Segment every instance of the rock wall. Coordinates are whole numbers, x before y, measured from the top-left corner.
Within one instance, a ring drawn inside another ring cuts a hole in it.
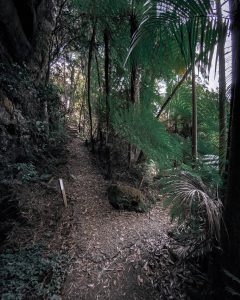
[[[54,21],[54,5],[53,0],[26,0],[22,1],[16,0],[0,0],[0,62],[11,63],[16,62],[20,64],[24,62],[32,69],[34,68],[37,72],[44,72],[44,68],[46,68],[48,57],[48,46]]]
[[[49,45],[54,24],[54,4],[53,0],[0,0],[0,162],[0,181],[1,179],[1,174],[9,163],[16,163],[27,158],[31,160],[31,149],[36,139],[34,135],[34,127],[36,122],[44,119],[44,106],[39,96],[39,90],[44,86],[48,66],[49,52]]]

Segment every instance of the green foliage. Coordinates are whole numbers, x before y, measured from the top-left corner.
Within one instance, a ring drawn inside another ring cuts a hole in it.
[[[162,49],[162,54],[168,49],[167,53],[179,53],[184,60],[185,66],[190,66],[197,58],[201,63],[201,64],[210,66],[215,45],[220,35],[217,29],[217,20],[213,15],[213,10],[211,5],[211,1],[207,0],[190,1],[166,0],[163,1],[151,0],[146,3],[147,8],[145,10],[140,27],[134,37],[132,44],[131,53],[133,50],[133,56],[137,44],[141,43],[141,41],[148,40],[149,36],[159,44]],[[161,62],[164,63],[164,55],[160,55]],[[227,21],[225,26],[227,29]],[[172,55],[169,57],[177,57]],[[226,29],[223,33],[226,34]]]
[[[15,164],[16,169],[17,167],[18,172],[17,176],[24,182],[29,182],[38,178],[38,173],[35,167],[32,163],[19,163]]]
[[[222,202],[218,199],[215,186],[210,182],[205,183],[197,173],[202,173],[196,170],[189,172],[175,172],[175,175],[159,180],[163,186],[161,192],[164,198],[164,206],[170,208],[170,213],[173,220],[178,220],[178,224],[173,233],[174,239],[179,243],[179,247],[177,250],[178,256],[184,259],[189,258],[201,258],[209,254],[215,246],[215,241],[220,241],[221,226],[222,218]]]
[[[51,131],[49,136],[47,148],[46,150],[53,154],[54,155],[61,152],[66,144],[67,140],[67,134],[65,126],[60,126],[60,124],[58,124],[58,126],[57,130],[53,131]]]
[[[168,133],[166,129],[153,115],[152,111],[143,104],[136,106],[131,105],[128,109],[122,109],[117,107],[117,104],[111,111],[111,116],[114,129],[123,137],[143,151],[147,156],[150,159],[157,163],[160,168],[165,168],[172,167],[174,162],[182,160],[182,150],[180,145],[174,135]]]
[[[54,152],[58,149],[61,149],[66,142],[66,137],[65,120],[66,114],[65,109],[62,102],[60,98],[60,88],[54,83],[50,82],[48,85],[44,86],[39,90],[38,96],[43,106],[45,101],[47,101],[48,111],[49,124],[46,124],[46,121],[37,120],[35,123],[34,130],[33,134],[38,143],[41,143],[41,148],[45,151],[50,152]],[[47,135],[46,126],[49,126],[49,135]]]
[[[204,162],[200,160],[195,165],[193,169],[191,164],[185,164],[181,165],[181,170],[188,173],[192,176],[201,178],[204,184],[214,191],[215,195],[217,194],[217,190],[222,187],[223,182],[218,170],[219,169],[214,166],[213,167],[210,163],[209,165]]]
[[[218,127],[218,94],[215,92],[210,92],[205,85],[200,82],[198,82],[196,86],[197,103],[198,113],[198,150],[200,155],[213,154],[218,155],[219,130]],[[168,112],[170,124],[178,134],[186,138],[191,136],[192,108],[192,93],[191,82],[187,81],[187,82],[183,84],[164,111]],[[167,88],[171,90],[175,83],[175,79]]]
[[[60,293],[61,286],[63,282],[68,259],[66,255],[61,254],[48,256],[44,255],[44,250],[42,246],[36,245],[35,247],[22,249],[16,252],[9,250],[0,255],[1,269],[0,267],[1,295],[3,300],[10,300],[14,299],[18,300],[27,299],[48,299],[52,296]]]
[[[166,182],[166,186],[163,190],[167,197],[166,206],[171,205],[171,212],[173,219],[177,218],[181,222],[187,219],[192,219],[196,220],[200,219],[204,220],[206,218],[207,223],[209,227],[209,234],[214,236],[219,237],[220,232],[221,214],[221,204],[220,200],[216,198],[214,191],[204,184],[201,178],[185,172],[171,178]]]
[[[60,98],[60,87],[55,84],[49,81],[48,85],[44,86],[39,89],[38,96],[42,104],[43,105],[45,101],[47,101],[49,118],[49,130],[52,131],[56,131],[62,128],[65,118],[65,109],[63,104]]]
[[[62,145],[65,138],[64,124],[65,118],[65,111],[60,96],[59,88],[51,82],[46,85],[36,85],[34,81],[34,75],[29,71],[25,65],[12,64],[10,69],[5,64],[0,64],[0,74],[1,88],[6,94],[14,105],[13,117],[13,125],[15,134],[20,138],[20,144],[26,153],[26,156],[31,156],[31,160],[36,153],[37,157],[41,152],[49,151],[49,145]],[[29,181],[30,177],[34,177],[34,172],[25,166],[19,166],[21,175],[24,181]],[[49,125],[46,119],[45,112],[45,102],[47,102],[47,106],[49,119]],[[51,140],[48,139],[50,135]]]
[[[25,65],[20,65],[16,63],[11,64],[11,69],[8,68],[10,67],[5,65],[1,63],[0,64],[0,78],[1,84],[3,88],[6,92],[11,94],[16,99],[20,100],[24,94],[24,93],[29,92],[35,97],[36,93],[33,79],[31,78],[30,74]]]
[[[215,240],[220,240],[220,225],[222,221],[222,204],[218,197],[218,187],[222,184],[220,176],[217,169],[209,165],[206,165],[199,162],[193,170],[192,166],[183,164],[180,168],[185,171],[175,170],[169,173],[168,176],[160,180],[161,193],[164,198],[164,206],[170,208],[171,218],[178,221],[178,225],[174,231],[174,237],[179,243],[181,245],[177,251],[179,256],[183,258],[203,257],[210,253],[215,246]]]

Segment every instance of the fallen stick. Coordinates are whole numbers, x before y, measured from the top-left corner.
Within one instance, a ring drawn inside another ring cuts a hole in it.
[[[62,194],[65,208],[66,206],[67,208],[67,201],[66,194],[63,182],[63,179],[60,178],[59,181],[60,187]]]

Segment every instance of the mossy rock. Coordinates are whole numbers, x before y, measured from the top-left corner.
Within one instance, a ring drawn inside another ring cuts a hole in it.
[[[148,207],[146,199],[143,193],[139,190],[130,186],[123,185],[117,184],[113,184],[109,186],[108,191],[108,198],[111,205],[115,208],[119,210],[124,210],[140,212],[146,212],[148,209]]]

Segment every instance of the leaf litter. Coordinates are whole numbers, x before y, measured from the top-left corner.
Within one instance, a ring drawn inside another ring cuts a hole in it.
[[[24,202],[23,216],[31,226],[21,227],[16,226],[9,236],[5,248],[13,244],[21,248],[24,244],[35,244],[39,242],[46,244],[49,252],[62,252],[67,253],[70,259],[70,263],[66,273],[66,279],[59,299],[76,299],[89,300],[93,299],[106,300],[135,299],[139,300],[170,299],[188,299],[184,287],[185,282],[191,279],[192,270],[186,263],[173,260],[170,250],[175,243],[168,233],[173,228],[167,211],[163,209],[162,203],[158,202],[149,213],[139,214],[135,212],[119,211],[112,208],[108,201],[106,192],[109,182],[104,179],[99,170],[95,161],[76,134],[73,134],[68,144],[68,160],[67,164],[59,168],[47,184],[35,184],[30,187],[21,187],[21,193],[28,196],[28,201]],[[64,208],[58,184],[58,178],[63,178],[69,204],[68,208]]]

